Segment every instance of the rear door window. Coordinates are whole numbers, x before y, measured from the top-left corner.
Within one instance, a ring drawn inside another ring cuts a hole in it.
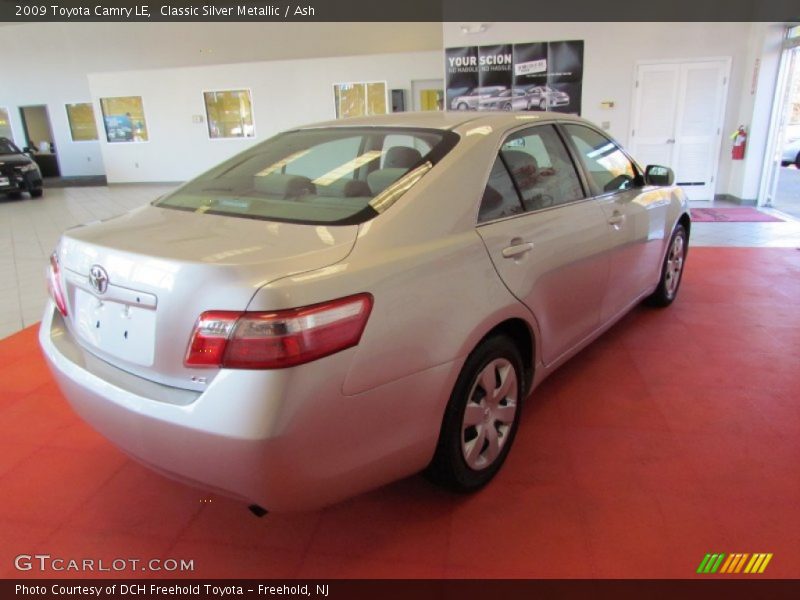
[[[552,125],[534,127],[512,134],[501,147],[500,155],[507,167],[521,195],[525,210],[536,210],[560,205],[583,199],[585,195],[573,163],[560,137]]]
[[[478,222],[486,222],[511,216],[525,212],[513,182],[501,158],[498,156],[495,161],[486,186],[484,190],[480,207]]]

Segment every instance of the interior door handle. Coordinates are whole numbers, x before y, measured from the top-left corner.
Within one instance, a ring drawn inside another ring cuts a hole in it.
[[[514,243],[518,240],[512,240],[512,245],[507,247],[502,250],[502,256],[505,258],[512,258],[517,257],[533,249],[534,245],[532,242],[526,242]]]

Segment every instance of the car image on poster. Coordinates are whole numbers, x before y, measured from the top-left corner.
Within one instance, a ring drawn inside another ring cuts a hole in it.
[[[552,111],[580,115],[581,107],[583,64],[583,40],[576,41],[540,42],[448,48],[445,53],[446,81],[446,109],[453,110]]]

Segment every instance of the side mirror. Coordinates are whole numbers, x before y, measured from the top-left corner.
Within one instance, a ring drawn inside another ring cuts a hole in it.
[[[657,165],[648,165],[645,170],[645,181],[648,185],[661,186],[669,186],[674,184],[674,172],[668,167]]]

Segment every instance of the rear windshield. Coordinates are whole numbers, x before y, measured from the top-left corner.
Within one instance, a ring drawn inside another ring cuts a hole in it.
[[[439,130],[399,128],[363,128],[328,128],[301,130],[280,134],[240,154],[182,186],[153,204],[160,207],[238,217],[311,224],[354,224],[364,222],[377,214],[370,201],[407,173],[429,162],[434,165],[455,145],[459,136],[452,132]]]

